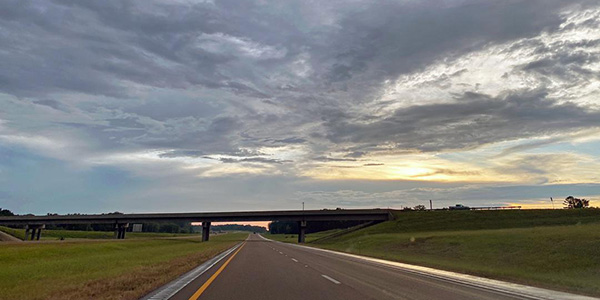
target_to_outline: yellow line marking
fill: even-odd
[[[243,247],[245,245],[245,241],[238,249],[221,267],[203,284],[189,299],[190,300],[197,300],[202,294],[218,276]]]

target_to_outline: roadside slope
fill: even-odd
[[[591,209],[583,211],[558,210],[554,211],[479,211],[405,212],[399,213],[396,220],[382,223],[344,235],[307,244],[317,247],[454,271],[554,289],[600,296],[600,275],[597,271],[600,267],[600,210]]]

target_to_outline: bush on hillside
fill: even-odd
[[[572,196],[568,196],[564,201],[563,203],[567,209],[573,209],[584,208],[589,207],[589,200],[576,198]]]

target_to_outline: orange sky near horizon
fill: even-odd
[[[255,221],[253,222],[212,222],[211,224],[212,226],[219,225],[233,224],[246,225],[259,226],[264,227],[268,229],[268,223],[269,225],[270,221]],[[193,222],[192,225],[195,225],[200,226],[201,224],[201,222]]]

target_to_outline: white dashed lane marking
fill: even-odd
[[[335,284],[340,284],[342,283],[328,276],[323,274],[324,275],[320,275],[324,278],[334,283]]]

